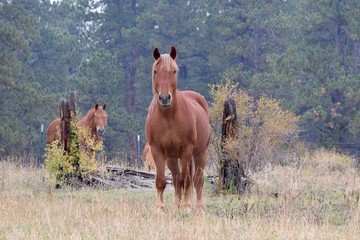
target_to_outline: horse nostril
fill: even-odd
[[[101,128],[96,131],[100,134],[101,134],[105,132],[105,129]]]
[[[170,94],[162,95],[159,94],[159,98],[158,96],[159,101],[162,106],[170,106],[171,102],[171,96]]]
[[[167,101],[171,98],[169,96],[171,95],[164,95],[166,96],[160,95],[159,96],[159,100],[163,102],[166,101]]]

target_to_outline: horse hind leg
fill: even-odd
[[[196,191],[196,207],[198,211],[202,213],[204,212],[202,200],[202,192],[204,181],[204,173],[203,173],[205,166],[207,158],[207,154],[206,151],[203,152],[194,157],[195,169],[193,180]]]
[[[195,169],[194,158],[192,158],[189,168],[190,177],[190,181],[189,196],[189,200],[192,204],[193,200],[194,184],[194,179]]]
[[[193,180],[191,174],[191,165],[192,159],[190,156],[189,160],[186,161],[182,160],[180,183],[181,186],[184,190],[184,198],[183,202],[182,207],[188,210],[190,210],[192,205],[191,202],[192,198],[193,186]]]

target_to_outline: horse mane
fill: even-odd
[[[95,107],[91,107],[93,108],[90,108],[86,114],[78,121],[78,125],[83,127],[84,126],[88,125],[89,123],[90,125],[90,119],[92,119],[95,113]]]
[[[94,107],[90,108],[87,113],[86,113],[84,117],[90,116],[95,114],[96,110],[95,107],[96,109],[95,105]],[[98,109],[100,109],[100,106],[103,110],[103,107],[104,106],[98,105]],[[104,109],[103,111],[105,111]]]
[[[167,71],[173,70],[177,70],[178,72],[178,66],[175,60],[168,54],[161,54],[161,57],[154,62],[153,67],[157,66],[157,65],[161,64],[162,67],[166,68]]]
[[[84,117],[92,115],[96,112],[95,107],[93,107],[90,109],[89,110],[85,115]]]
[[[91,107],[93,108],[90,108],[86,114],[79,120],[80,124],[81,124],[86,120],[88,120],[93,119],[96,111],[95,107]],[[101,107],[103,107],[99,105],[99,109]]]

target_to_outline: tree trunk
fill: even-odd
[[[339,0],[336,5],[336,14],[335,27],[334,31],[335,37],[335,43],[336,51],[339,56],[341,55],[341,46],[340,35],[341,19],[339,7]]]
[[[354,74],[357,74],[359,72],[360,64],[360,40],[354,40],[354,48],[353,52],[354,60]]]

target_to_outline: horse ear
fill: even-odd
[[[104,104],[102,108],[104,109],[102,110],[106,110],[106,104]]]
[[[155,60],[159,59],[161,55],[158,48],[155,48],[153,51],[153,56],[154,60]]]
[[[99,109],[98,108],[98,104],[95,105],[95,110]]]
[[[170,52],[170,54],[171,58],[175,60],[177,52],[176,53],[176,48],[172,46]]]

